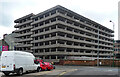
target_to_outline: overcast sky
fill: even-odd
[[[90,19],[97,22],[97,23],[101,23],[100,24],[107,27],[108,28],[113,29],[113,24],[108,21],[112,20],[115,24],[115,38],[117,41],[118,37],[118,1],[120,0],[0,0],[0,38],[1,36],[0,40],[2,38],[3,34],[8,34],[12,32],[14,29],[15,31],[14,24],[15,26],[14,20],[31,13],[37,14],[48,9],[57,5],[60,5],[69,9],[73,11]]]

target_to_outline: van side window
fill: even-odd
[[[38,64],[39,62],[39,60],[38,62],[36,58],[34,61],[35,64]]]

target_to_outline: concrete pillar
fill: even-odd
[[[57,13],[59,13],[57,9],[56,12]]]
[[[49,23],[51,23],[51,20],[49,20]]]
[[[65,48],[64,52],[68,51],[67,50],[67,48]]]
[[[58,56],[56,56],[56,59],[58,59]]]
[[[67,19],[66,18],[65,23],[67,23]]]
[[[51,38],[51,34],[49,34],[50,39]]]
[[[58,36],[58,33],[56,33],[56,36]]]
[[[74,16],[71,17],[74,19]]]
[[[43,32],[45,32],[45,29],[43,29]]]
[[[58,18],[56,18],[56,21],[58,21]]]
[[[45,39],[45,35],[43,35],[43,39]]]
[[[56,25],[56,29],[58,29],[58,25]]]
[[[65,40],[64,45],[66,45],[66,41]]]
[[[43,22],[43,25],[45,25],[45,22]]]
[[[64,37],[65,37],[66,39],[67,35],[66,33]]]
[[[45,18],[45,15],[43,15],[43,18]]]
[[[67,59],[67,56],[64,56],[64,59]]]
[[[50,47],[49,52],[51,52],[51,48]]]
[[[49,27],[49,31],[51,31],[51,27]]]
[[[74,21],[73,23],[70,25],[74,25]]]
[[[43,49],[43,53],[45,53],[45,49]]]
[[[86,53],[85,49],[84,52],[85,53]]]
[[[67,13],[65,13],[65,16],[67,16]]]
[[[72,42],[72,46],[74,46],[74,42]]]
[[[45,46],[45,42],[43,42],[43,46]]]
[[[71,31],[74,32],[74,29]]]
[[[74,35],[73,34],[72,39],[74,39]]]
[[[51,41],[49,41],[49,45],[51,45]]]
[[[58,52],[58,49],[56,47],[56,52]]]
[[[51,13],[49,13],[49,16],[51,16]]]
[[[67,27],[65,27],[65,30],[67,30]]]

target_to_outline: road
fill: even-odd
[[[47,76],[52,77],[74,77],[72,76],[77,77],[89,77],[87,76],[92,77],[120,77],[120,76],[118,76],[120,72],[119,72],[117,67],[98,67],[84,66],[56,66],[56,69],[49,71],[34,72],[29,73],[27,74],[23,74],[23,76],[18,76],[21,77],[49,77]],[[7,77],[1,72],[0,71],[0,76],[3,77]],[[15,74],[16,75],[12,75],[14,74],[10,75],[10,77],[19,77]]]

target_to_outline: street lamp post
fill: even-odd
[[[113,68],[114,66],[114,45],[115,41],[114,40],[114,36],[113,39]],[[111,21],[113,25],[113,30],[114,32],[114,25],[115,27],[114,21],[113,23],[110,19],[110,23]],[[115,33],[113,33],[113,34],[114,34]]]
[[[98,45],[97,49],[98,47],[97,52],[97,66],[99,66],[99,25],[98,27]]]
[[[1,46],[0,46],[0,56],[2,51],[2,39],[1,39]],[[1,38],[1,37],[0,37]]]

